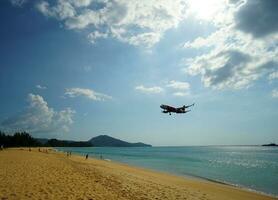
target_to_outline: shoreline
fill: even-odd
[[[123,165],[130,167],[139,169],[144,170],[148,170],[155,173],[162,173],[166,175],[175,176],[182,178],[200,181],[206,182],[219,184],[224,185],[238,189],[249,192],[252,192],[257,194],[266,196],[278,199],[278,196],[253,189],[243,186],[222,181],[212,179],[200,176],[190,174],[186,174],[182,175],[181,174],[173,173],[166,171],[153,169],[130,164],[125,162],[122,162],[115,160],[108,159],[110,160],[108,161],[116,164]],[[104,159],[101,159],[96,156],[89,156],[90,159],[100,160],[107,161],[104,157]],[[56,147],[53,147],[57,152],[62,153],[67,153],[63,151],[55,148]],[[73,155],[77,156],[81,158],[82,158],[82,155],[77,153],[73,152]],[[258,146],[256,145],[249,145],[252,146]]]
[[[74,154],[67,156],[62,152],[52,148],[42,148],[40,153],[37,148],[31,148],[31,152],[26,148],[14,148],[5,150],[0,152],[0,180],[1,182],[0,193],[1,198],[7,197],[9,199],[81,199],[178,199],[191,199],[214,200],[231,199],[244,200],[246,199],[259,200],[277,199],[271,196],[260,194],[256,192],[248,191],[232,186],[207,180],[197,180],[152,170],[129,165],[125,163],[111,162],[103,160],[99,160],[91,157],[87,160],[82,156]],[[48,149],[48,153],[42,151]]]
[[[278,196],[273,194],[266,193],[262,191],[254,190],[256,189],[249,188],[245,186],[240,185],[227,182],[221,181],[216,180],[204,177],[192,175],[185,175],[186,178],[194,178],[192,179],[196,178],[197,180],[206,181],[218,184],[226,185],[232,187],[240,189],[245,191],[252,192],[263,195],[275,198],[278,198]]]
[[[207,182],[219,184],[224,185],[242,190],[249,192],[257,193],[258,194],[267,196],[278,199],[278,195],[276,195],[268,193],[250,188],[241,185],[235,184],[228,182],[217,180],[196,175],[188,174],[184,174],[172,173],[167,171],[154,169],[140,166],[114,160],[109,159],[109,163],[111,160],[111,162],[116,164],[123,165],[134,168],[137,168],[143,170],[147,170],[151,171],[155,173],[162,173],[166,175],[181,177],[182,178],[194,180]],[[99,157],[95,156],[89,156],[90,159],[100,160],[104,160],[108,161],[105,158],[101,159]],[[50,147],[60,153],[67,153],[63,151],[58,149],[55,147]],[[79,157],[82,158],[82,155],[78,153],[74,152],[72,152],[73,154],[74,155]]]

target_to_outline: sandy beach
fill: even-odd
[[[34,148],[31,152],[26,149],[7,149],[0,152],[0,200],[9,199],[93,199],[97,200],[108,199],[130,199],[134,200],[141,199],[163,199],[214,200],[260,200],[275,199],[275,198],[244,190],[230,186],[211,182],[180,177],[130,166],[123,164],[102,160],[90,159],[86,160],[82,157],[73,155],[68,157],[64,154],[51,150],[47,153],[41,152]]]

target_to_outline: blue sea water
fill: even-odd
[[[56,148],[61,151],[71,151],[76,154],[82,155],[89,154],[89,156],[98,158],[101,156],[105,159],[109,159],[120,162],[151,169],[170,173],[182,176],[193,176],[222,182],[254,190],[268,194],[278,196],[278,148],[274,147],[250,146],[206,146],[202,147],[135,147],[131,148],[93,147],[74,147]]]

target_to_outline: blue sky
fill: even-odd
[[[155,1],[63,0],[54,1],[6,0],[0,2],[0,84],[1,98],[0,111],[0,129],[9,132],[26,130],[36,137],[85,140],[100,134],[105,134],[132,142],[140,141],[156,145],[202,145],[225,144],[258,144],[270,142],[278,142],[278,47],[277,1],[257,1],[223,0],[198,1],[182,0],[169,1],[159,0]],[[161,113],[160,103],[179,106],[196,102],[192,112],[182,115],[169,115]]]

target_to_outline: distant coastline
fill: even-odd
[[[263,144],[262,146],[276,147],[278,147],[278,145],[275,143],[270,143],[268,144]]]
[[[106,135],[101,135],[94,137],[87,141],[69,141],[65,140],[49,139],[45,139],[37,138],[38,141],[44,144],[50,144],[50,146],[55,147],[150,147],[153,145],[146,144],[141,142],[133,143],[128,142]]]
[[[17,132],[12,135],[4,133],[5,132],[0,131],[0,144],[1,148],[4,147],[150,147],[153,145],[142,143],[143,142],[132,143],[117,139],[107,135],[101,135],[94,137],[87,141],[79,141],[65,140],[61,140],[54,138],[50,139],[44,138],[33,138],[29,133],[25,132]]]

